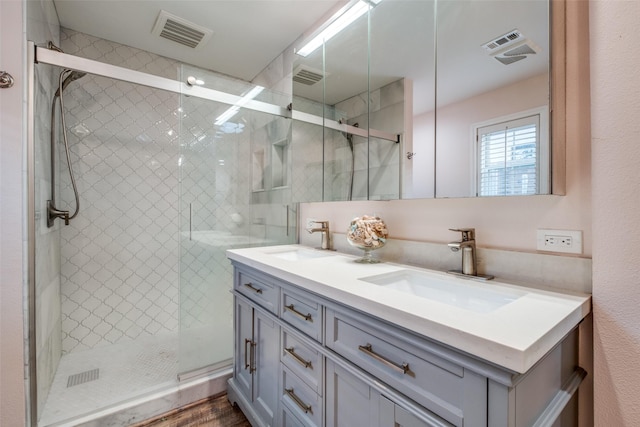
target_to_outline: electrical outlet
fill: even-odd
[[[562,253],[582,254],[582,230],[562,230],[540,229],[537,232],[537,249],[542,251]]]

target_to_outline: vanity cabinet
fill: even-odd
[[[577,397],[575,393],[585,373],[577,364],[578,350],[578,333],[576,327],[526,373],[520,374],[451,347],[382,319],[384,313],[367,313],[233,260],[235,270],[234,294],[236,339],[234,377],[229,380],[228,395],[231,402],[239,405],[253,426],[358,427],[380,426],[389,427],[476,427],[577,426]]]
[[[238,297],[234,298],[235,303],[234,328],[235,343],[234,364],[234,377],[237,390],[254,409],[257,417],[262,420],[265,426],[276,426],[278,411],[278,395],[273,391],[277,390],[279,378],[278,374],[279,364],[278,356],[280,328],[273,316],[273,311],[277,309],[277,299],[274,303],[267,298],[278,291],[276,287],[256,280],[250,281],[244,275],[240,275],[238,283],[246,290],[250,298]],[[269,311],[261,307],[259,303],[266,305]]]
[[[441,348],[428,342],[420,342],[413,336],[368,316],[364,316],[344,310],[327,309],[326,346],[389,386],[455,425],[474,426],[486,426],[487,408],[487,378],[472,371],[443,357]]]
[[[451,425],[430,414],[431,422],[423,420],[385,397],[366,382],[356,376],[348,370],[327,359],[326,392],[327,397],[326,422],[326,427],[353,426],[392,427],[439,427]]]

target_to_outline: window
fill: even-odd
[[[528,116],[476,128],[477,154],[477,196],[506,196],[539,194],[541,177],[540,170],[541,137],[540,114],[533,114]]]

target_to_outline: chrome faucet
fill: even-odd
[[[493,278],[493,276],[480,275],[477,274],[477,257],[476,253],[475,228],[463,228],[461,229],[450,229],[451,231],[460,232],[462,233],[462,240],[448,243],[448,247],[454,252],[462,251],[462,266],[461,270],[450,270],[449,273],[464,276],[469,276],[483,280],[489,280]]]
[[[308,226],[311,226],[311,224],[318,224],[321,226],[316,228],[310,227],[306,230],[311,234],[317,232],[321,232],[321,249],[332,250],[330,230],[329,221],[309,221]]]

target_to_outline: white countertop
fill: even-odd
[[[260,270],[330,299],[348,305],[515,372],[524,373],[528,370],[549,351],[589,313],[591,308],[591,296],[587,294],[567,294],[524,287],[501,282],[499,278],[486,282],[459,279],[449,274],[394,263],[360,264],[353,262],[357,257],[335,252],[329,256],[293,261],[280,258],[273,253],[302,249],[313,250],[305,246],[297,245],[287,245],[228,250],[227,255],[230,259]],[[440,280],[459,282],[483,289],[518,294],[518,298],[490,312],[476,312],[370,283],[358,279],[406,269],[433,274]]]

